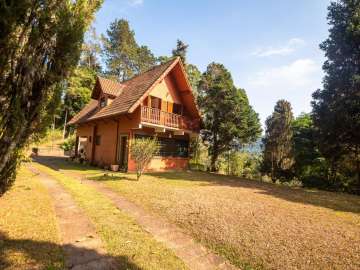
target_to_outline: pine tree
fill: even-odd
[[[186,54],[187,56],[187,50],[189,46],[189,45],[185,43],[179,39],[177,41],[176,48],[172,50],[172,55],[175,57],[179,56],[180,57],[183,64],[186,65],[187,63]]]
[[[107,37],[103,37],[104,49],[104,54],[106,58],[107,72],[111,75],[117,76],[121,81],[126,80],[136,75],[145,71],[154,65],[155,65],[156,59],[147,46],[139,46],[135,39],[135,33],[130,28],[128,21],[122,19],[116,20],[110,24],[110,28],[107,31]]]
[[[203,73],[199,85],[199,95],[198,99],[200,108],[203,115],[204,127],[202,133],[203,139],[209,143],[209,154],[211,157],[211,171],[217,171],[217,161],[219,156],[226,151],[236,147],[238,148],[245,144],[253,142],[259,137],[261,130],[258,117],[249,104],[244,90],[236,89],[230,73],[222,64],[212,63],[207,68],[206,72]]]
[[[357,186],[356,188],[360,193],[360,65],[359,61],[360,57],[360,0],[340,0],[331,3],[328,9],[328,20],[330,25],[329,36],[319,47],[325,52],[327,59],[323,65],[323,69],[326,75],[323,81],[323,89],[316,91],[313,95],[313,119],[317,134],[320,150],[324,156],[328,159],[331,164],[331,176],[335,182],[338,174],[347,175],[348,180],[354,179],[350,185]]]
[[[15,178],[16,168],[20,160],[21,152],[31,138],[35,138],[42,134],[52,118],[59,103],[61,95],[62,83],[72,69],[77,65],[80,55],[84,34],[92,20],[95,12],[101,4],[102,0],[75,0],[57,1],[53,0],[41,1],[17,0],[19,1],[0,1],[1,16],[0,21],[0,105],[1,111],[0,117],[0,194],[6,191],[11,185]]]
[[[288,101],[280,100],[275,105],[273,114],[267,118],[265,136],[263,140],[264,146],[264,156],[262,169],[264,173],[269,173],[274,182],[280,178],[286,178],[290,177],[293,164],[294,163],[293,156],[292,140],[293,136],[292,126],[293,116],[291,105]]]

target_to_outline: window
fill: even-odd
[[[95,143],[96,145],[100,145],[101,141],[101,136],[100,135],[96,135],[95,138]]]
[[[181,140],[172,138],[166,138],[158,137],[159,147],[160,145],[159,149],[158,156],[167,157],[188,157],[189,141],[185,140]],[[142,135],[136,134],[135,137],[138,138],[150,138],[153,136],[146,135]]]
[[[100,100],[100,107],[102,108],[106,106],[106,98],[104,97],[103,96]]]
[[[154,108],[161,109],[161,99],[156,97],[152,97],[151,95],[151,107]]]
[[[176,114],[181,115],[182,113],[182,106],[183,105],[179,104],[174,103],[173,106],[173,113]]]

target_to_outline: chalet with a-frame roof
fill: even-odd
[[[85,153],[86,159],[91,163],[101,166],[118,165],[124,170],[135,171],[135,165],[130,155],[131,140],[138,137],[157,136],[160,146],[158,154],[152,160],[148,166],[148,170],[173,170],[184,169],[188,168],[190,138],[198,135],[200,128],[200,115],[196,105],[193,93],[180,58],[176,58],[163,64],[154,67],[146,72],[121,83],[116,81],[98,77],[92,93],[91,100],[82,110],[68,122],[72,125],[76,125],[76,154],[82,149]]]

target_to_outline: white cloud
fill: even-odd
[[[310,103],[312,93],[321,86],[321,82],[323,75],[320,63],[310,58],[303,58],[282,66],[272,67],[255,73],[249,76],[242,84],[247,91],[251,104],[253,104],[256,111],[260,113],[261,120],[264,124],[266,117],[270,115],[277,100],[282,99],[288,100],[292,105],[295,116],[304,111],[309,112],[311,109]]]
[[[143,5],[143,0],[129,0],[129,4],[132,6],[139,6]]]
[[[313,74],[318,72],[320,68],[318,64],[314,60],[310,59],[299,59],[287,65],[278,67],[274,67],[269,69],[258,72],[254,77],[250,79],[250,84],[257,86],[269,87],[270,86],[286,86],[290,88],[295,87],[303,86],[308,84],[311,80]]]
[[[251,54],[258,57],[265,57],[277,55],[283,56],[288,55],[292,53],[306,44],[304,40],[299,38],[291,38],[285,45],[277,47],[272,47],[260,48],[256,50]]]

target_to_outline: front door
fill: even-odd
[[[125,170],[127,169],[127,165],[128,159],[127,161],[128,155],[128,135],[121,135],[119,136],[118,149],[117,159],[121,170]]]

